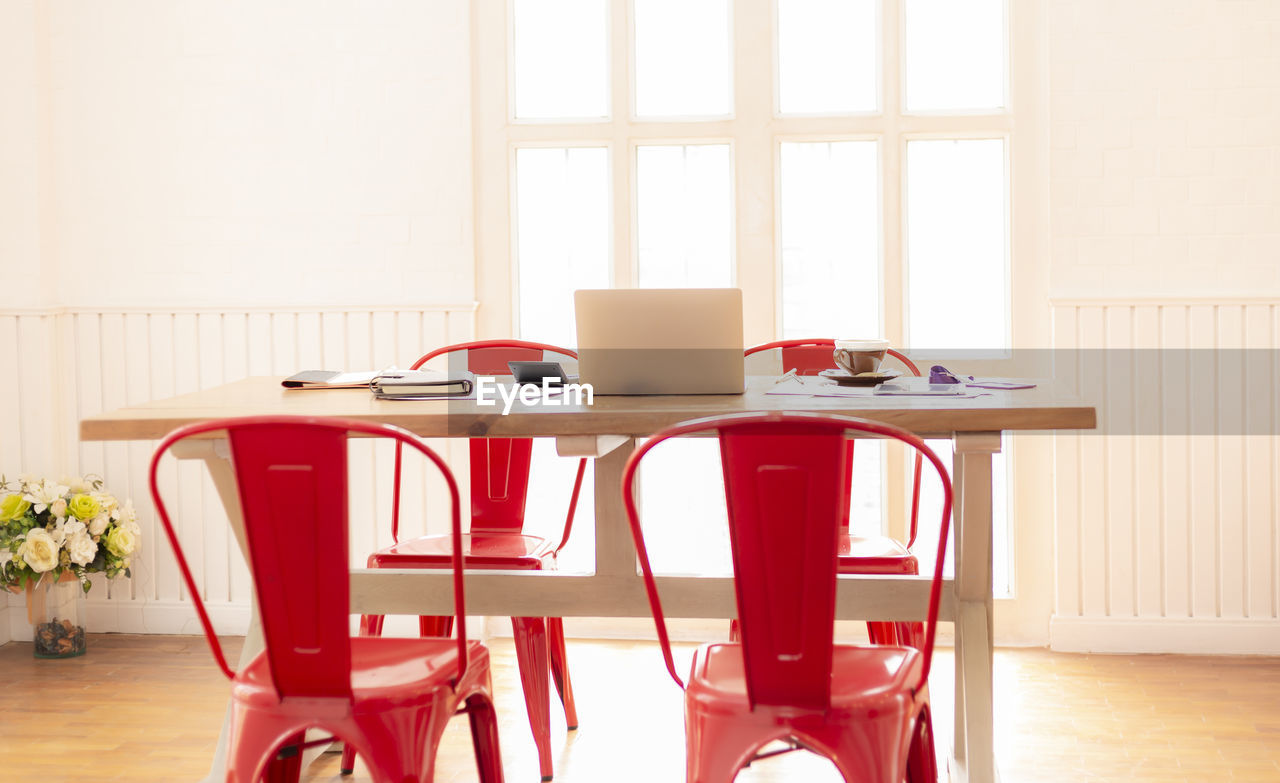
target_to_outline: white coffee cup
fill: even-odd
[[[834,343],[833,360],[838,367],[853,375],[878,371],[881,362],[890,346],[889,341],[881,339],[836,339]]]

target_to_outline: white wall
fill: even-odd
[[[314,364],[375,366],[411,361],[428,347],[473,336],[474,283],[470,107],[470,9],[464,0],[357,2],[118,0],[106,3],[8,0],[0,4],[0,262],[7,296],[0,303],[0,363],[18,369],[20,382],[0,385],[0,474],[99,472],[119,494],[132,496],[144,519],[147,550],[133,583],[91,593],[90,629],[171,632],[194,627],[151,517],[142,471],[151,444],[78,444],[77,420],[100,410],[201,388],[252,374],[282,374]],[[225,631],[234,632],[247,615],[243,570],[229,552],[207,482],[185,465],[176,480],[196,532],[206,594]],[[28,633],[23,612],[0,606],[0,642]]]
[[[37,16],[34,0],[0,3],[0,270],[5,286],[5,306],[38,306],[45,304],[46,291],[41,283],[41,159],[44,151],[41,85],[42,77],[38,63]]]
[[[1254,296],[1280,293],[1280,4],[1263,0],[1050,0],[1052,289],[1058,297]]]
[[[50,3],[49,79],[58,300],[63,305],[302,304],[415,304],[473,299],[470,158],[469,15],[466,2],[203,2],[66,2]]]
[[[1083,381],[1103,398],[1102,419],[1131,434],[1135,418],[1156,413],[1155,399],[1170,407],[1184,388],[1152,377],[1173,368],[1185,348],[1259,348],[1258,358],[1280,346],[1274,327],[1280,296],[1280,3],[1206,0],[1053,0],[1050,4],[1051,285],[1054,298],[1054,345],[1061,348],[1161,348],[1164,365],[1105,368]],[[1059,438],[1056,478],[1057,598],[1050,639],[1056,648],[1113,651],[1280,652],[1280,557],[1276,537],[1274,437],[1239,438],[1241,415],[1268,427],[1276,414],[1269,405],[1244,411],[1231,385],[1272,383],[1269,366],[1222,368],[1222,394],[1198,402],[1226,436],[1187,439],[1174,410],[1167,437]]]

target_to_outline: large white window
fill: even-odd
[[[744,290],[748,344],[786,337],[884,337],[918,357],[936,350],[979,349],[995,356],[1013,347],[1011,190],[1015,116],[1009,73],[1010,19],[1005,0],[511,0],[477,5],[477,232],[482,329],[573,346],[571,291],[583,287],[739,286]],[[873,446],[860,453],[855,526],[903,535],[909,477],[895,454]],[[1009,585],[1007,551],[996,553],[997,590]]]

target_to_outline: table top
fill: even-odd
[[[915,397],[812,397],[766,394],[774,385],[774,377],[748,377],[746,393],[738,395],[596,396],[592,405],[525,406],[517,401],[506,416],[500,399],[495,406],[480,406],[476,400],[379,400],[363,389],[283,390],[280,377],[254,377],[193,393],[121,408],[81,420],[80,439],[102,441],[159,439],[179,426],[217,418],[269,414],[333,416],[390,423],[425,437],[544,436],[610,435],[645,436],[678,422],[713,415],[748,412],[799,411],[849,415],[890,423],[923,435],[949,436],[953,433],[1018,430],[1090,429],[1096,426],[1096,408],[1051,387],[992,392],[973,398]]]

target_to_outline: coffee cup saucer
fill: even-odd
[[[832,368],[817,373],[821,377],[831,379],[841,386],[873,386],[896,378],[903,374],[901,370],[891,369],[855,374],[851,374],[845,370],[837,368]]]

